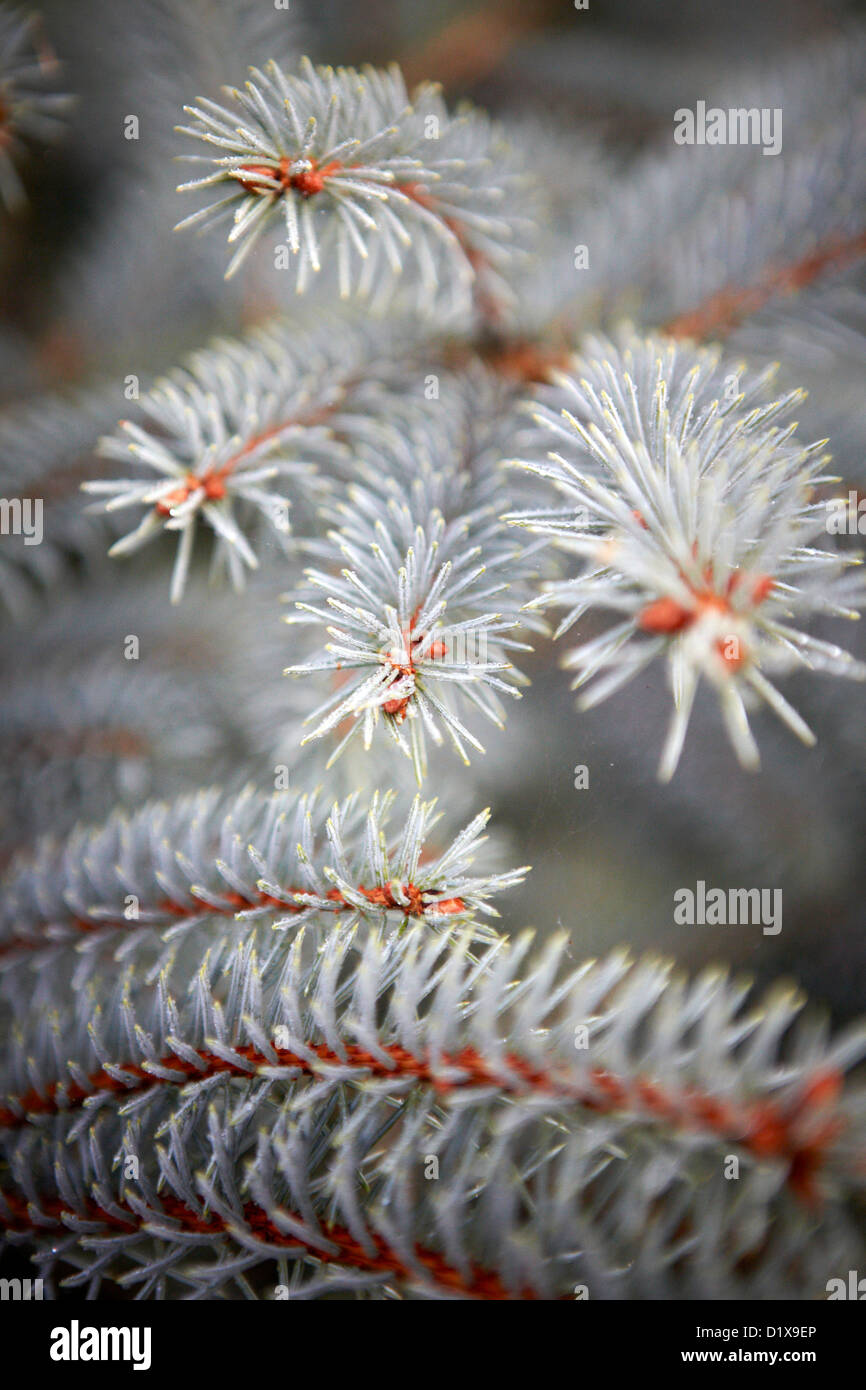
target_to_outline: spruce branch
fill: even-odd
[[[49,90],[59,64],[41,33],[36,16],[6,4],[0,7],[0,201],[10,210],[18,210],[25,201],[24,189],[16,169],[25,147],[34,141],[53,142],[62,134],[65,114],[73,98]]]
[[[226,739],[216,700],[203,698],[200,673],[178,670],[176,663],[156,660],[132,675],[124,657],[91,651],[79,663],[54,656],[20,663],[14,677],[5,682],[0,701],[0,857],[5,858],[10,848],[43,834],[47,822],[60,834],[82,817],[101,818],[116,804],[140,805],[142,794],[183,790],[190,780],[206,780],[218,766],[229,776],[224,744]],[[13,642],[7,638],[1,654],[7,658]]]
[[[301,292],[316,284],[315,306],[238,340],[219,339],[159,382],[100,450],[135,476],[86,482],[99,504],[71,515],[69,493],[95,465],[92,440],[114,425],[113,387],[68,401],[42,397],[0,418],[0,451],[16,502],[45,498],[45,546],[3,536],[0,595],[15,610],[68,575],[82,582],[44,609],[33,632],[0,631],[0,657],[17,673],[0,700],[0,816],[8,845],[26,844],[38,823],[54,832],[11,862],[0,905],[0,1241],[31,1251],[41,1275],[95,1299],[112,1282],[141,1298],[573,1298],[822,1298],[829,1278],[863,1266],[866,1028],[835,1031],[788,985],[761,997],[717,967],[688,978],[667,961],[617,952],[575,965],[566,936],[497,935],[493,901],[527,872],[502,866],[426,743],[479,749],[472,711],[499,725],[528,680],[513,664],[548,606],[564,609],[559,635],[581,626],[566,662],[588,707],[664,659],[674,706],[660,773],[674,775],[702,679],[714,688],[739,761],[757,765],[750,711],[765,703],[807,744],[814,735],[774,682],[802,668],[863,679],[866,667],[806,626],[815,617],[857,617],[864,600],[856,553],[826,542],[828,458],[804,407],[798,356],[825,374],[819,405],[857,464],[857,364],[863,355],[863,43],[795,62],[757,98],[785,108],[785,159],[764,160],[759,149],[650,150],[619,170],[602,143],[556,135],[532,119],[502,127],[468,106],[451,113],[432,85],[409,96],[398,70],[255,67],[245,88],[187,108],[201,176],[183,187],[217,199],[179,225],[227,226],[232,273],[281,226]],[[135,190],[86,255],[104,304],[129,303],[125,331],[145,360],[183,329],[190,304],[209,323],[230,321],[237,298],[213,313],[210,258],[182,257],[146,307],[139,253],[165,214],[165,145],[135,150]],[[270,9],[150,0],[135,32],[133,67],[156,33],[178,37],[162,75],[142,85],[141,126],[220,77],[235,40],[242,65],[295,39]],[[111,553],[129,553],[166,530],[179,532],[171,599],[185,592],[196,530],[214,530],[214,559],[239,586],[268,550],[288,563],[291,648],[277,657],[275,565],[251,584],[241,613],[231,595],[166,615],[143,566],[103,593],[88,563],[126,508],[139,516]],[[438,803],[371,789],[383,732],[403,755],[388,779],[441,777]],[[748,805],[717,789],[712,835],[755,865]],[[836,784],[860,766],[856,705],[839,706]],[[643,743],[634,706],[604,750],[631,748],[630,785],[641,796]],[[541,766],[536,724],[493,774],[511,795],[529,758]],[[249,319],[273,308],[277,285],[260,257],[246,281]],[[0,6],[0,197],[20,147],[9,140]],[[585,338],[624,308],[666,332]],[[656,813],[699,820],[707,789],[701,779]],[[117,653],[121,631],[141,638],[141,680]],[[121,786],[125,753],[162,799],[141,804],[143,783]],[[825,894],[855,827],[820,866]],[[307,715],[306,763],[282,761]],[[682,340],[727,337],[749,360]],[[324,702],[310,714],[305,695],[316,681]]]
[[[228,88],[229,106],[203,98],[186,109],[195,120],[180,131],[224,153],[183,156],[211,167],[203,176],[180,186],[184,190],[215,188],[223,197],[179,223],[181,227],[231,221],[230,244],[238,243],[226,274],[232,275],[268,225],[284,219],[287,243],[297,259],[297,289],[304,291],[334,244],[342,296],[352,293],[354,259],[370,265],[361,283],[367,293],[378,274],[399,275],[410,257],[429,301],[436,297],[443,249],[450,274],[468,291],[476,277],[499,270],[522,218],[514,212],[520,190],[519,179],[489,157],[498,133],[485,116],[463,107],[452,117],[435,86],[425,83],[410,100],[399,70],[317,68],[304,58],[298,75],[285,74],[273,61],[263,71],[254,68],[244,90]]]
[[[292,1124],[275,1116],[255,1148],[245,1132],[228,1124],[217,1100],[199,1129],[173,1127],[158,1148],[159,1167],[122,1189],[105,1156],[116,1135],[103,1127],[97,1143],[77,1145],[80,1167],[57,1162],[70,1149],[30,1134],[15,1155],[16,1190],[0,1194],[7,1239],[33,1246],[43,1275],[73,1267],[63,1284],[96,1298],[104,1281],[115,1281],[141,1298],[263,1297],[314,1299],[347,1289],[358,1298],[515,1299],[587,1297],[768,1298],[783,1290],[788,1298],[814,1298],[832,1272],[857,1259],[858,1246],[841,1212],[830,1208],[821,1224],[786,1200],[776,1203],[780,1218],[771,1221],[761,1175],[740,1177],[740,1209],[731,1213],[720,1185],[699,1197],[693,1174],[659,1162],[655,1150],[628,1164],[616,1150],[616,1135],[567,1133],[551,1151],[549,1121],[512,1115],[504,1126],[499,1111],[476,1118],[471,1109],[446,1113],[434,1103],[409,1108],[355,1097],[344,1107],[345,1122],[334,1136],[332,1113],[314,1114]],[[122,1161],[153,1147],[152,1130],[131,1125],[119,1142]],[[418,1171],[435,1159],[449,1184],[417,1181]],[[524,1201],[508,1201],[506,1185],[517,1181]]]
[[[476,370],[461,382],[448,378],[442,385],[449,408],[407,413],[398,440],[384,428],[372,441],[360,440],[354,451],[356,473],[362,480],[324,514],[331,526],[325,540],[307,546],[321,563],[306,572],[307,586],[292,593],[296,609],[286,622],[325,627],[330,640],[315,659],[288,667],[286,674],[302,678],[321,672],[335,673],[329,698],[309,718],[311,740],[339,732],[329,767],[358,736],[368,750],[380,723],[413,765],[419,784],[427,773],[427,737],[441,745],[444,731],[465,763],[468,747],[485,751],[455,711],[458,696],[501,728],[505,712],[500,695],[518,696],[527,679],[510,664],[511,652],[528,649],[512,632],[522,620],[521,604],[530,594],[537,546],[516,545],[499,519],[508,502],[499,469],[502,409],[508,409],[508,394],[491,376]],[[524,626],[543,627],[530,614]]]
[[[798,324],[802,289],[813,283],[831,283],[843,268],[862,266],[864,222],[864,39],[859,29],[842,38],[810,45],[807,56],[798,51],[766,72],[724,76],[709,102],[723,108],[784,109],[784,157],[766,160],[758,147],[698,145],[680,149],[664,139],[624,171],[611,170],[601,196],[574,206],[573,221],[592,257],[573,292],[573,237],[560,240],[553,256],[542,257],[526,287],[519,290],[520,318],[531,324],[556,326],[575,336],[590,321],[611,331],[625,315],[638,316],[647,327],[666,325],[678,335],[709,341],[730,333],[740,321],[765,320],[768,310],[781,309],[787,327]],[[779,355],[776,339],[769,358]]]
[[[0,601],[12,616],[19,619],[33,610],[37,596],[52,592],[55,585],[75,568],[90,568],[112,534],[111,519],[96,520],[81,509],[79,490],[83,479],[100,467],[95,454],[98,437],[116,421],[119,395],[116,383],[103,383],[70,396],[46,392],[0,412],[0,468],[3,472],[7,499],[28,522],[18,533],[5,534],[0,552]],[[36,518],[42,523],[40,543],[32,543]]]
[[[792,1297],[813,1297],[837,1262],[857,1248],[845,1204],[862,1186],[863,1096],[856,1083],[843,1088],[843,1076],[863,1055],[866,1033],[855,1027],[831,1042],[822,1021],[800,1018],[803,998],[778,989],[753,1008],[747,988],[712,970],[689,983],[659,960],[631,961],[621,954],[566,970],[562,937],[530,956],[531,932],[472,956],[471,931],[375,928],[358,933],[339,921],[316,945],[303,928],[265,960],[247,938],[219,974],[206,959],[185,999],[165,984],[130,1007],[122,1026],[96,1014],[86,991],[76,1003],[91,1028],[77,1034],[62,1014],[54,1030],[72,1056],[68,1082],[56,1074],[61,1055],[23,1065],[35,1022],[21,1026],[19,1076],[30,1088],[10,1095],[0,1113],[0,1139],[8,1173],[0,1204],[9,1235],[28,1239],[48,1269],[58,1256],[80,1269],[71,1279],[95,1294],[103,1277],[156,1292],[214,1296],[259,1265],[267,1298],[293,1261],[292,1296],[313,1297],[339,1287],[437,1297],[564,1297],[581,1281],[596,1296],[635,1295],[667,1282],[683,1296],[753,1297],[769,1281]],[[733,1154],[744,1167],[738,1184],[723,1176]],[[419,1170],[434,1158],[439,1182],[418,1182]],[[134,1182],[122,1175],[129,1155],[139,1164]]]
[[[365,362],[367,375],[376,377],[368,341],[343,330],[335,343],[328,322],[305,334],[293,325],[281,321],[238,340],[222,339],[190,357],[185,365],[157,383],[141,402],[142,419],[121,422],[121,433],[101,440],[100,451],[104,457],[128,462],[129,456],[157,477],[86,481],[83,489],[110,499],[95,506],[110,513],[139,505],[147,508],[143,521],[111,547],[110,555],[127,555],[166,530],[181,534],[171,581],[171,602],[182,599],[190,566],[196,529],[201,518],[215,533],[214,567],[226,567],[236,589],[243,587],[245,568],[256,569],[260,563],[247,532],[254,519],[264,519],[271,537],[286,538],[293,492],[314,500],[323,480],[317,480],[317,466],[326,460],[332,467],[343,451],[328,426]]]
[[[247,932],[263,944],[273,943],[273,929],[292,929],[340,914],[351,931],[359,921],[393,916],[397,922],[419,917],[432,929],[465,917],[498,915],[488,898],[521,879],[525,869],[474,877],[467,871],[483,841],[488,811],[475,816],[453,841],[436,852],[432,835],[442,813],[416,798],[397,825],[394,793],[349,796],[326,811],[321,797],[284,792],[268,795],[248,789],[238,796],[213,789],[163,803],[148,803],[130,816],[117,811],[99,829],[79,828],[64,844],[47,838],[10,868],[0,927],[0,963],[7,974],[38,966],[37,993],[51,989],[51,972],[68,968],[68,949],[75,948],[76,979],[83,979],[103,961],[142,954],[162,969],[186,939],[206,947],[214,964]],[[490,932],[479,922],[476,929],[482,936]]]
[[[728,333],[748,316],[761,309],[775,297],[798,293],[824,275],[837,274],[861,261],[866,254],[866,232],[859,232],[846,238],[838,236],[830,238],[792,264],[769,268],[757,284],[743,287],[729,286],[715,292],[701,305],[674,318],[665,328],[673,337],[701,340],[717,340]]]
[[[288,773],[305,785],[316,786],[322,778],[312,756],[296,757],[300,723],[308,708],[293,706],[275,649],[281,635],[278,589],[262,574],[241,599],[229,591],[199,596],[203,601],[172,608],[161,601],[162,572],[110,572],[102,566],[102,582],[76,583],[68,570],[63,602],[42,605],[24,643],[21,624],[0,625],[0,667],[11,674],[0,685],[0,861],[50,831],[65,836],[78,824],[100,824],[114,808],[138,809],[145,799],[168,799],[214,782],[236,792],[253,779],[266,786],[287,785]],[[334,800],[358,785],[357,779],[328,785]],[[88,636],[70,651],[68,635],[83,632]],[[278,784],[273,780],[280,767],[286,772]]]
[[[837,277],[848,269],[862,264],[866,251],[864,156],[866,152],[866,105],[859,85],[852,90],[850,104],[818,139],[794,153],[784,166],[768,173],[755,170],[739,196],[715,197],[691,232],[688,250],[677,236],[672,247],[666,295],[678,308],[666,325],[673,336],[707,340],[723,338],[742,322],[776,301],[796,310],[796,296],[812,284]],[[745,245],[741,234],[743,202],[750,206],[750,235]]]
[[[617,349],[613,344],[589,343],[587,353],[548,395],[561,411],[561,422],[548,400],[537,416],[540,425],[570,441],[570,456],[552,452],[547,463],[527,462],[527,469],[552,482],[568,502],[564,509],[515,515],[511,520],[553,537],[586,565],[577,577],[552,584],[537,602],[563,604],[568,610],[558,632],[565,632],[590,608],[616,613],[616,623],[569,654],[567,665],[577,671],[574,688],[596,681],[581,701],[584,709],[611,695],[659,655],[666,656],[675,709],[660,763],[660,777],[669,779],[677,767],[700,678],[714,685],[733,748],[744,767],[757,767],[758,752],[748,724],[748,707],[763,701],[807,744],[815,736],[765,673],[803,668],[863,679],[866,669],[840,648],[803,631],[794,621],[817,612],[855,619],[864,600],[860,578],[850,572],[858,557],[815,544],[825,530],[826,508],[816,494],[829,481],[820,444],[800,446],[790,425],[779,426],[798,398],[795,392],[774,402],[766,397],[767,376],[751,381],[725,405],[716,394],[720,384],[718,358],[649,340]],[[726,376],[737,386],[742,368],[732,366]]]

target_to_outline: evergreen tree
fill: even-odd
[[[865,774],[855,699],[866,670],[853,624],[865,602],[858,550],[866,215],[866,41],[857,28],[791,52],[771,69],[688,70],[707,92],[693,125],[661,100],[659,132],[632,149],[588,120],[578,135],[511,100],[497,119],[389,66],[328,67],[314,60],[346,18],[228,0],[86,3],[82,27],[0,6],[0,272],[11,285],[39,233],[63,247],[40,274],[25,347],[12,320],[2,334],[0,603],[3,899],[0,905],[0,1225],[6,1246],[27,1251],[55,1297],[122,1286],[139,1298],[726,1298],[816,1298],[863,1259],[864,1110],[862,1001],[837,989],[833,1025],[787,983],[756,990],[717,960],[755,955],[765,981],[795,965],[814,901],[834,907]],[[601,847],[600,876],[619,880],[609,849],[619,836],[645,850],[627,894],[638,917],[657,850],[669,929],[633,943],[562,877],[563,821]],[[824,751],[810,787],[837,838],[836,860],[797,850],[799,790],[816,740]],[[786,802],[793,868],[783,870],[740,816],[744,796],[752,818]],[[123,65],[112,105],[82,51],[97,22]],[[545,785],[546,730],[573,791],[564,811]],[[685,891],[694,924],[728,928],[697,949],[673,912]],[[817,960],[864,961],[860,944],[836,935]],[[729,853],[724,888],[706,887],[722,859],[699,851],[702,834]],[[56,212],[72,182],[91,219]],[[681,941],[686,970],[643,949]],[[560,656],[585,712],[561,699]],[[597,91],[622,80],[623,66],[598,64]],[[627,806],[603,769],[622,763]],[[679,888],[687,862],[701,891]],[[178,192],[174,155],[189,162]]]

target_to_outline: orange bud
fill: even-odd
[[[638,626],[646,631],[657,633],[674,633],[686,626],[693,620],[693,613],[689,610],[685,609],[675,600],[669,597],[664,597],[649,604],[638,618]]]

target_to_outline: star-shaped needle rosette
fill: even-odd
[[[537,603],[564,605],[568,610],[559,633],[573,626],[588,609],[605,609],[619,616],[608,629],[569,652],[564,665],[577,672],[574,689],[593,683],[580,700],[584,709],[601,702],[659,656],[666,656],[675,709],[659,766],[662,779],[669,780],[677,767],[701,677],[713,684],[734,750],[742,765],[754,769],[760,761],[747,712],[759,703],[767,703],[805,744],[815,742],[812,731],[768,677],[802,667],[862,679],[866,668],[842,649],[805,632],[797,623],[815,612],[856,619],[865,598],[862,575],[851,570],[859,557],[815,545],[825,526],[826,508],[816,494],[827,478],[819,446],[792,447],[789,432],[767,432],[758,439],[736,434],[707,469],[696,446],[681,448],[673,438],[652,455],[643,442],[619,434],[611,440],[593,425],[589,431],[597,456],[584,467],[555,455],[537,471],[554,480],[569,505],[561,511],[536,514],[540,525],[586,565],[577,577],[550,584]],[[513,519],[531,527],[532,516]]]
[[[244,88],[225,88],[225,105],[203,98],[186,108],[192,123],[177,128],[206,152],[180,156],[205,167],[202,175],[181,185],[179,191],[218,195],[177,226],[204,228],[229,222],[228,242],[234,249],[226,275],[232,276],[266,230],[283,221],[287,248],[296,266],[296,288],[302,293],[328,262],[334,261],[342,298],[358,290],[368,296],[412,264],[427,307],[455,280],[469,299],[476,281],[492,279],[483,292],[509,290],[501,271],[536,230],[528,204],[533,183],[515,164],[499,126],[465,104],[451,114],[436,85],[423,83],[410,96],[398,68],[331,69],[302,58],[297,73],[286,73],[274,62],[253,70]]]
[[[291,499],[283,489],[287,479],[322,488],[314,462],[297,457],[300,445],[314,451],[319,433],[281,412],[271,394],[253,392],[221,395],[204,387],[191,373],[178,372],[176,380],[164,379],[142,401],[146,422],[121,421],[119,435],[100,440],[100,452],[104,457],[134,462],[157,477],[92,480],[82,485],[85,491],[110,498],[96,505],[109,513],[134,506],[148,509],[139,524],[111,547],[109,554],[116,557],[132,554],[164,531],[179,533],[180,539],[171,580],[171,602],[180,602],[189,572],[196,531],[202,522],[215,533],[214,568],[226,567],[235,589],[243,589],[245,570],[258,568],[259,560],[248,534],[255,522],[264,522],[272,536],[282,541],[289,535]]]
[[[381,500],[355,487],[349,509],[365,538],[355,540],[343,531],[332,533],[325,554],[348,562],[339,574],[314,568],[307,571],[308,593],[324,593],[326,606],[296,600],[296,612],[285,619],[291,623],[324,623],[330,639],[319,658],[287,668],[286,674],[299,677],[325,671],[333,673],[332,694],[306,721],[315,725],[305,742],[336,731],[339,740],[329,766],[359,734],[368,749],[380,723],[412,762],[420,784],[427,769],[426,737],[441,745],[445,731],[463,761],[468,762],[467,745],[483,753],[483,746],[455,713],[456,696],[464,699],[501,728],[505,713],[499,693],[518,697],[526,679],[508,660],[511,648],[528,649],[508,633],[520,623],[505,582],[495,574],[504,556],[491,557],[490,570],[480,560],[480,547],[466,547],[466,527],[447,523],[441,513],[433,512],[426,525],[413,526],[410,511],[396,502],[387,505],[383,521]],[[398,549],[398,539],[407,532],[413,541],[405,551]],[[371,519],[371,537],[360,523],[367,509]],[[489,612],[489,602],[495,594],[503,611]]]

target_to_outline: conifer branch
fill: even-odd
[[[430,84],[409,95],[398,70],[282,65],[296,36],[272,10],[154,1],[131,24],[134,193],[71,259],[86,272],[62,315],[85,359],[109,319],[80,310],[97,285],[99,303],[125,306],[114,351],[148,363],[201,323],[230,324],[238,298],[214,304],[211,257],[183,257],[150,302],[151,231],[166,217],[165,134],[179,92],[211,89],[236,46],[240,62],[267,62],[221,102],[200,98],[186,110],[200,175],[183,187],[213,200],[179,224],[229,234],[230,277],[246,258],[244,322],[258,322],[281,301],[286,266],[315,302],[238,339],[221,337],[150,387],[116,430],[118,385],[39,397],[1,416],[0,597],[16,615],[45,602],[32,631],[0,631],[0,656],[16,675],[0,700],[0,1240],[30,1251],[45,1278],[96,1299],[110,1283],[141,1298],[822,1298],[831,1276],[863,1267],[866,1028],[832,1029],[790,985],[756,999],[747,984],[718,968],[683,976],[669,962],[618,951],[576,964],[546,884],[530,905],[546,940],[498,935],[494,903],[527,869],[503,867],[485,824],[429,752],[447,739],[467,762],[477,713],[502,729],[508,697],[521,696],[525,635],[547,630],[544,609],[564,610],[556,635],[577,632],[566,661],[589,707],[664,661],[673,709],[660,772],[672,778],[702,683],[713,686],[737,758],[753,768],[752,709],[766,703],[804,743],[815,737],[775,677],[804,670],[866,678],[866,667],[811,628],[813,618],[856,618],[865,601],[858,554],[828,540],[826,489],[836,484],[804,394],[789,385],[827,382],[820,394],[849,466],[857,457],[856,365],[864,344],[862,44],[784,70],[785,160],[755,150],[672,150],[670,139],[620,167],[602,139],[450,109]],[[16,192],[22,140],[50,138],[64,98],[46,97],[24,21],[0,7],[0,199]],[[213,558],[239,588],[266,555],[276,562],[248,590],[167,614],[153,599],[162,570],[141,562],[104,587],[92,559],[135,551],[168,530],[179,538],[169,592],[176,603],[188,589],[196,532],[214,531]],[[537,723],[485,777],[502,799],[551,771]],[[643,782],[641,708],[602,737],[631,743],[631,786]],[[654,336],[590,337],[628,308]],[[69,169],[113,171],[108,142],[71,155]],[[406,772],[440,781],[438,803],[403,794]],[[839,764],[856,752],[856,708],[839,721]],[[45,541],[26,534],[24,503],[45,503]],[[753,364],[682,339],[736,339]],[[686,785],[665,815],[706,801],[706,785]],[[741,823],[718,787],[712,827]],[[40,363],[25,362],[7,395],[38,380]],[[375,792],[379,756],[404,755]],[[291,604],[280,648],[276,583]],[[137,63],[153,40],[171,64]]]
[[[544,429],[567,441],[567,451],[524,466],[554,484],[568,504],[562,509],[513,515],[512,521],[552,537],[586,565],[577,578],[556,582],[535,603],[557,602],[568,610],[557,632],[563,634],[588,610],[596,607],[619,616],[609,629],[570,653],[567,664],[577,672],[574,689],[595,682],[581,701],[585,709],[612,694],[658,656],[666,656],[675,710],[661,758],[660,777],[670,779],[678,763],[699,682],[704,677],[716,688],[727,731],[741,764],[755,768],[759,755],[748,724],[747,706],[764,702],[806,743],[815,742],[813,733],[765,674],[803,668],[863,679],[866,669],[838,647],[804,632],[791,621],[816,612],[855,619],[864,600],[861,580],[848,572],[858,557],[816,544],[825,529],[826,507],[815,495],[829,481],[820,444],[803,447],[783,420],[797,400],[796,392],[775,401],[766,394],[767,374],[739,389],[740,367],[720,369],[717,356],[672,349],[672,345],[650,339],[618,349],[612,344],[590,343],[586,357],[575,361],[571,375],[562,374],[535,418]],[[735,385],[727,403],[718,395],[724,376]]]
[[[0,967],[7,974],[39,968],[38,994],[51,990],[68,963],[65,951],[75,950],[77,981],[112,959],[148,958],[154,971],[174,959],[177,943],[189,941],[207,948],[214,963],[238,941],[273,943],[273,930],[297,928],[339,915],[350,932],[359,921],[392,917],[397,921],[421,918],[431,929],[465,917],[498,916],[488,898],[521,879],[526,869],[472,877],[467,870],[483,841],[488,812],[475,816],[450,845],[436,853],[429,842],[441,814],[432,803],[412,802],[395,828],[395,794],[373,795],[365,804],[358,793],[325,810],[320,796],[307,797],[287,792],[222,794],[215,789],[165,803],[149,803],[131,816],[115,812],[100,829],[79,828],[63,845],[46,839],[9,869],[0,925]],[[478,923],[477,932],[489,936],[489,929]]]
[[[0,202],[11,210],[18,210],[25,201],[24,189],[16,169],[25,147],[34,141],[52,142],[62,134],[65,114],[73,98],[49,90],[59,64],[40,31],[38,21],[34,15],[5,4],[0,7]]]
[[[367,264],[359,285],[367,294],[379,275],[399,275],[410,257],[430,301],[437,293],[443,251],[449,276],[468,290],[477,276],[497,273],[524,218],[513,209],[520,192],[518,180],[489,158],[498,136],[486,117],[465,107],[452,117],[435,86],[424,84],[410,101],[399,70],[317,68],[304,58],[297,76],[284,73],[275,62],[253,71],[244,91],[229,88],[230,107],[203,98],[187,109],[194,122],[180,131],[225,153],[184,156],[211,167],[203,176],[180,186],[183,191],[214,188],[224,196],[178,224],[183,227],[231,221],[230,244],[238,243],[226,275],[232,275],[271,222],[284,219],[287,244],[297,260],[297,289],[302,292],[321,269],[333,241],[342,297],[353,292],[355,259]]]
[[[18,532],[4,535],[0,552],[0,601],[12,616],[19,619],[32,610],[39,595],[49,592],[76,564],[91,565],[112,534],[111,518],[97,520],[82,511],[79,490],[84,479],[100,467],[95,454],[98,437],[117,420],[119,394],[115,382],[80,392],[71,397],[45,393],[0,413],[0,462],[6,482],[6,495],[12,507],[20,507],[23,522]],[[32,538],[41,531],[38,545]]]
[[[509,400],[499,383],[478,371],[443,382],[450,408],[407,419],[399,440],[383,430],[372,448],[362,441],[355,449],[356,473],[362,480],[325,517],[333,523],[324,541],[309,546],[321,564],[307,571],[307,587],[294,593],[296,613],[286,619],[290,624],[325,625],[330,640],[316,659],[287,668],[287,674],[299,678],[322,672],[334,672],[332,692],[307,722],[316,724],[307,739],[318,739],[336,730],[340,738],[329,764],[358,736],[368,750],[380,723],[412,762],[419,784],[427,772],[426,737],[441,745],[444,731],[465,763],[468,747],[485,750],[455,711],[459,696],[501,728],[505,717],[500,695],[518,696],[526,678],[511,665],[510,652],[528,649],[512,633],[522,619],[528,627],[544,627],[520,613],[521,596],[529,597],[537,547],[516,545],[499,519],[507,502],[499,468],[501,411]]]
[[[757,284],[740,288],[731,286],[711,294],[708,300],[691,311],[679,315],[666,325],[665,331],[675,338],[690,338],[702,341],[719,339],[727,334],[745,318],[761,309],[774,297],[797,293],[824,275],[837,273],[857,263],[866,255],[866,231],[847,238],[832,237],[794,263],[774,269],[770,268]]]
[[[285,1248],[293,1250],[292,1296],[309,1297],[341,1286],[436,1296],[563,1297],[587,1281],[592,1296],[640,1292],[648,1273],[695,1297],[720,1288],[735,1297],[753,1297],[764,1266],[790,1296],[814,1296],[847,1239],[845,1201],[863,1185],[863,1093],[841,1081],[866,1048],[862,1027],[828,1042],[825,1028],[797,1019],[803,1000],[777,990],[758,1009],[747,1008],[748,990],[713,971],[689,983],[658,961],[631,962],[623,955],[565,970],[563,938],[530,957],[531,933],[470,954],[471,928],[431,935],[425,924],[354,931],[341,921],[317,939],[305,927],[264,955],[247,940],[219,971],[206,955],[186,998],[162,976],[157,987],[129,994],[122,1026],[94,1010],[89,991],[81,991],[54,1026],[69,1060],[67,1082],[45,1054],[24,1064],[40,1030],[34,1016],[20,1023],[19,1075],[32,1083],[4,1101],[0,1142],[9,1176],[0,1201],[4,1225],[42,1246],[41,1260],[69,1259],[94,1294],[102,1278],[193,1296],[216,1292],[242,1270],[266,1269],[260,1297],[287,1281]],[[662,1244],[645,1268],[637,1255],[649,1206]],[[136,1179],[110,1174],[117,1148],[138,1163]],[[693,1204],[696,1174],[715,1219],[701,1222]],[[735,1185],[722,1174],[733,1153],[746,1168]],[[417,1184],[418,1168],[436,1159],[437,1182]],[[793,1246],[808,1234],[809,1261],[793,1259]],[[58,1245],[54,1231],[60,1220],[76,1239]],[[686,1248],[672,1236],[685,1223],[691,1238]],[[52,1159],[59,1142],[69,1157],[59,1168]],[[515,1182],[535,1200],[515,1204]],[[88,1056],[102,1062],[87,1075]]]
[[[111,556],[127,555],[166,530],[181,534],[171,581],[171,602],[180,602],[187,580],[199,518],[215,532],[214,567],[226,567],[236,588],[243,588],[245,567],[256,570],[259,561],[247,533],[254,518],[264,520],[272,537],[283,538],[290,533],[290,511],[298,494],[312,501],[322,492],[316,469],[322,461],[334,466],[344,452],[328,424],[344,405],[358,377],[375,378],[376,366],[369,359],[370,343],[343,330],[335,344],[329,323],[308,334],[299,334],[294,325],[280,321],[241,340],[219,340],[155,386],[141,401],[142,420],[121,421],[121,433],[101,440],[101,454],[125,462],[130,457],[157,477],[86,481],[81,487],[89,493],[109,496],[96,506],[109,513],[139,505],[148,509],[138,526],[111,546]]]

